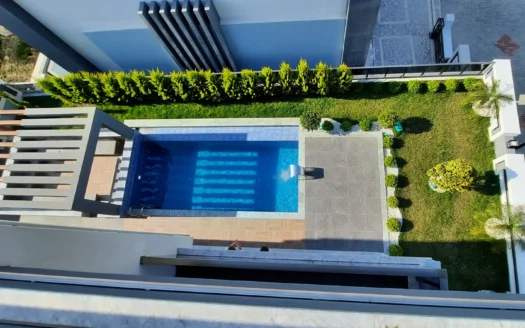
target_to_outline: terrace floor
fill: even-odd
[[[383,252],[383,216],[386,215],[384,181],[382,150],[382,144],[379,137],[381,133],[374,133],[372,137],[310,137],[305,139],[305,166],[324,169],[324,175],[323,179],[306,180],[305,191],[306,199],[305,204],[306,240],[305,248],[310,249],[354,251],[368,251]]]

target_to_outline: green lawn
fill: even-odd
[[[406,132],[398,139],[402,145],[396,153],[401,159],[400,177],[403,188],[398,189],[398,195],[402,200],[405,222],[401,242],[406,255],[430,257],[440,261],[448,271],[450,289],[469,290],[487,289],[506,292],[508,283],[505,255],[491,253],[491,243],[481,242],[470,235],[470,229],[483,223],[474,221],[472,217],[475,212],[484,209],[488,202],[500,200],[492,188],[487,187],[480,191],[438,194],[428,189],[426,171],[439,162],[461,157],[470,162],[481,176],[492,169],[491,162],[494,156],[493,146],[488,142],[488,120],[461,109],[460,103],[465,94],[461,93],[449,94],[436,94],[414,95],[405,94],[374,97],[363,94],[353,99],[323,98],[289,99],[277,101],[213,105],[185,104],[120,106],[98,106],[120,120],[145,118],[215,118],[238,117],[297,117],[306,108],[318,110],[324,117],[341,118],[349,117],[356,120],[367,117],[374,118],[384,109],[394,109],[404,123]]]

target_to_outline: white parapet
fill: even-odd
[[[517,105],[515,97],[515,91],[511,65],[511,61],[507,59],[495,59],[492,71],[484,76],[485,83],[489,85],[492,83],[492,80],[496,80],[500,81],[499,92],[510,95],[514,98],[514,101],[510,103],[501,103],[501,107],[498,120],[494,119],[496,118],[491,119],[491,125],[489,129],[490,142],[505,134],[508,135],[510,134],[517,135],[521,134],[521,129],[519,123],[519,119]]]

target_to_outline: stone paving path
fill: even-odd
[[[367,66],[409,65],[422,64],[430,64],[434,62],[434,56],[432,52],[432,42],[429,38],[429,33],[433,24],[431,0],[383,0],[380,7],[378,19],[374,32],[372,43],[372,48],[367,59]]]

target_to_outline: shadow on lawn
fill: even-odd
[[[409,180],[406,176],[400,175],[398,177],[398,181],[397,188],[404,188],[408,187],[410,183],[409,184]]]
[[[497,176],[493,170],[479,173],[476,179],[475,184],[473,187],[473,190],[482,194],[487,195],[496,195],[501,194],[499,179],[498,174]]]
[[[396,164],[398,168],[403,168],[407,163],[407,162],[404,158],[400,157],[396,157]]]
[[[433,123],[429,120],[425,118],[415,117],[411,117],[402,121],[403,128],[406,133],[414,134],[418,134],[423,133],[430,131],[433,125]]]

